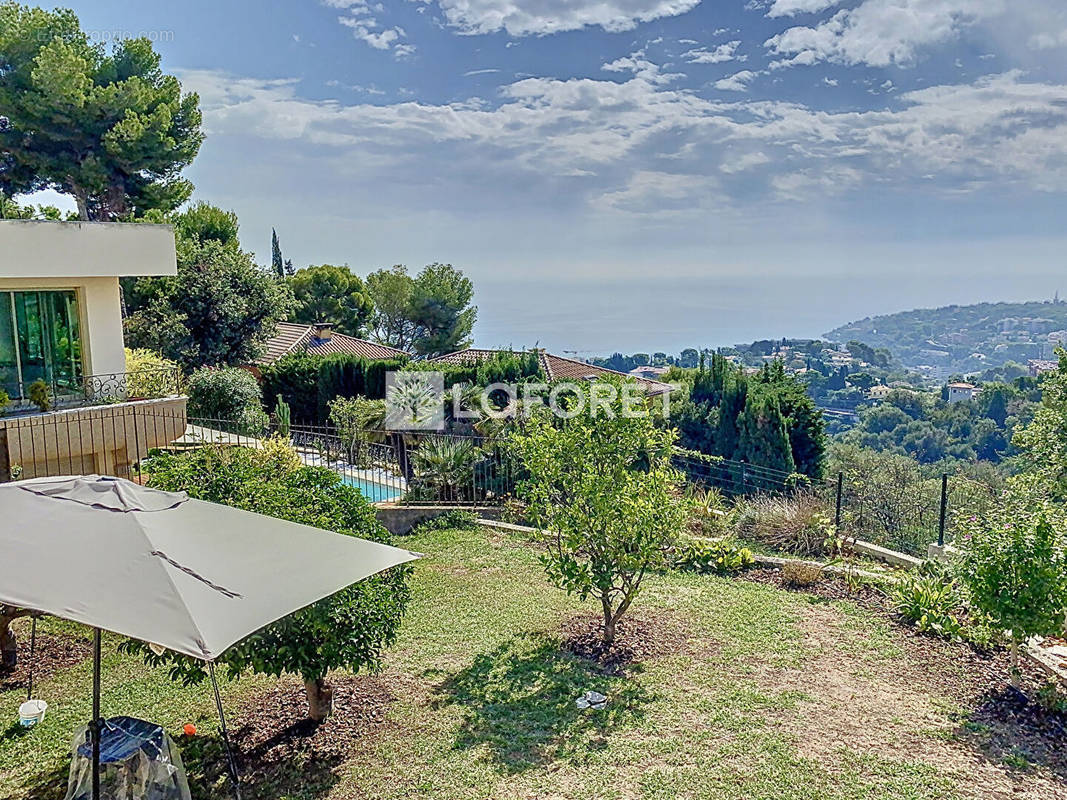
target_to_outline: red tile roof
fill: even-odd
[[[270,364],[289,353],[305,351],[315,355],[325,355],[335,353],[346,353],[367,359],[382,360],[410,356],[405,351],[335,332],[327,339],[322,339],[315,336],[316,326],[283,322],[278,324],[277,334],[267,341],[265,353],[259,360],[258,364]]]
[[[542,350],[537,350],[542,369],[549,381],[562,379],[585,380],[602,376],[609,376],[633,380],[644,387],[650,395],[659,395],[673,391],[673,387],[666,383],[633,376],[573,359],[549,354]],[[512,352],[490,349],[469,348],[429,359],[438,362],[464,364],[483,360],[499,352]]]

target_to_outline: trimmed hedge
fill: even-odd
[[[495,383],[517,383],[537,379],[542,381],[547,379],[541,368],[539,359],[536,351],[518,352],[500,351],[481,361],[461,364],[424,361],[408,365],[405,369],[412,370],[437,371],[444,373],[446,389],[458,384],[470,384],[482,387]]]
[[[382,399],[385,395],[385,376],[388,371],[398,371],[407,365],[406,359],[370,360],[347,354],[335,354],[320,356],[298,353],[285,356],[262,370],[262,393],[268,405],[272,405],[279,393],[291,408],[292,421],[296,424],[329,424],[329,404],[334,398],[363,396],[372,399]]]

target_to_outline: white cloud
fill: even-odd
[[[623,187],[603,193],[592,202],[595,207],[632,214],[659,216],[675,216],[681,213],[702,213],[708,206],[716,203],[719,198],[718,187],[715,181],[704,176],[648,170],[639,170],[630,176]]]
[[[729,174],[733,174],[745,171],[768,163],[772,160],[763,151],[755,151],[742,154],[735,158],[724,158],[722,163],[719,167],[720,171]]]
[[[421,0],[425,2],[435,1],[442,11],[449,25],[466,34],[487,34],[503,30],[512,36],[541,35],[590,27],[600,27],[608,31],[623,31],[633,29],[639,23],[683,14],[698,6],[701,0]]]
[[[730,91],[744,92],[748,90],[748,85],[757,75],[757,73],[749,70],[743,70],[726,77],[717,81],[713,84],[716,89]]]
[[[396,58],[403,58],[411,55],[417,50],[414,45],[399,41],[407,36],[404,29],[398,26],[387,27],[381,24],[372,14],[384,12],[384,7],[380,4],[371,4],[365,0],[323,0],[324,4],[330,7],[342,9],[344,13],[338,17],[338,22],[351,30],[355,38],[378,50],[391,50]]]
[[[823,83],[828,86],[835,87],[839,85],[839,80],[834,78],[824,77],[823,79]]]
[[[602,65],[602,69],[609,72],[631,72],[635,77],[653,84],[666,84],[674,80],[686,77],[681,73],[665,73],[661,71],[661,67],[647,59],[644,49],[632,53],[629,57],[620,58]]]
[[[965,26],[1002,14],[1007,8],[1005,0],[865,0],[855,8],[841,10],[828,19],[812,27],[793,27],[769,39],[764,45],[774,54],[788,57],[776,63],[776,67],[810,64],[820,61],[876,66],[909,65],[914,61],[919,50],[957,36]]]
[[[742,61],[746,60],[746,56],[736,56],[737,47],[741,44],[740,39],[719,45],[710,51],[705,47],[690,50],[682,55],[689,63],[704,64],[713,64],[736,60]]]
[[[1067,28],[1056,33],[1050,32],[1044,32],[1038,33],[1032,36],[1029,43],[1031,47],[1041,50],[1062,47],[1067,47]]]
[[[497,68],[485,68],[481,69],[471,70],[464,73],[463,74],[464,77],[468,77],[481,75],[486,74],[499,73],[501,70]]]
[[[768,17],[794,16],[798,14],[818,12],[839,4],[844,0],[774,0],[767,13]]]
[[[761,196],[789,200],[866,187],[906,187],[923,192],[973,192],[979,189],[1021,187],[1027,191],[1067,192],[1067,85],[1027,82],[1016,72],[987,77],[973,83],[939,86],[895,95],[890,108],[874,111],[829,112],[777,101],[714,101],[638,77],[621,83],[606,80],[531,78],[508,84],[492,105],[479,99],[440,105],[407,102],[385,105],[308,100],[298,96],[296,81],[238,79],[212,72],[186,72],[181,75],[186,88],[200,92],[206,130],[213,136],[251,136],[280,140],[304,159],[314,152],[347,170],[353,165],[387,183],[424,186],[427,169],[439,176],[436,183],[460,194],[474,180],[495,186],[522,185],[525,192],[560,191],[554,181],[567,180],[567,194],[603,208],[639,209],[644,196],[649,212],[662,203],[682,206],[705,199],[710,174],[718,176],[718,202],[743,204]]]

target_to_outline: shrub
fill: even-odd
[[[836,550],[836,538],[831,511],[816,497],[806,492],[790,496],[760,495],[742,503],[738,509],[736,527],[741,536],[776,550],[799,555],[819,555]]]
[[[266,430],[268,421],[260,400],[261,395],[258,383],[253,375],[244,369],[233,367],[218,368],[206,367],[193,372],[188,381],[188,413],[190,417],[250,435],[260,434]]]
[[[1012,479],[998,506],[982,518],[975,516],[958,523],[961,533],[955,542],[963,550],[959,573],[973,607],[987,615],[995,628],[1008,632],[1011,642],[1013,683],[1018,681],[1018,647],[1033,636],[1048,636],[1062,633],[1067,602],[1067,536],[1067,522],[1062,508],[1040,494],[1028,479]]]
[[[354,672],[378,667],[383,649],[394,641],[410,595],[407,583],[410,567],[404,565],[370,577],[271,624],[225,651],[219,659],[234,677],[248,671],[272,675],[291,673],[302,675],[308,696],[310,717],[319,721],[329,712],[331,693],[325,677],[330,669],[344,668]],[[301,466],[295,452],[279,440],[268,441],[262,449],[207,446],[182,455],[155,454],[150,463],[149,486],[166,490],[188,492],[191,497],[216,502],[387,544],[389,535],[378,522],[373,508],[358,490],[344,484],[336,473],[324,468]],[[172,678],[190,683],[206,678],[202,662],[168,651],[158,657],[140,642],[126,642],[124,649],[142,654],[149,665],[169,664]]]
[[[348,459],[351,463],[362,464],[368,460],[368,446],[380,433],[383,428],[386,411],[384,400],[373,400],[362,397],[344,398],[338,397],[329,402],[329,420],[336,429],[343,448],[348,452]]]
[[[0,416],[3,415],[11,404],[11,399],[9,393],[0,387]]]
[[[148,349],[127,349],[125,351],[125,366],[127,374],[125,378],[125,396],[129,399],[161,397],[176,393],[180,388],[177,384],[178,367],[176,363]]]
[[[323,356],[311,355],[302,352],[287,355],[262,369],[263,395],[271,404],[279,393],[291,407],[294,422],[306,424],[325,424],[329,418],[332,404],[336,399],[361,397],[377,400],[384,399],[386,372],[402,370],[408,362],[404,359],[368,360],[351,354],[339,353]]]
[[[475,530],[479,527],[477,514],[466,510],[452,510],[440,515],[420,522],[412,532],[438,531],[443,530]]]
[[[964,638],[964,623],[966,612],[964,599],[953,581],[941,574],[920,571],[903,575],[890,592],[890,600],[894,611],[906,620],[915,624],[920,631],[955,640]]]
[[[823,567],[818,564],[803,562],[791,561],[784,564],[781,571],[783,585],[792,588],[808,588],[821,582],[824,576]]]
[[[339,353],[322,357],[319,363],[317,379],[318,417],[321,421],[328,416],[330,402],[339,397],[352,397],[361,396],[377,400],[385,398],[385,379],[387,371],[400,371],[407,363],[406,359],[380,360],[369,360],[346,354]]]
[[[413,460],[415,471],[412,489],[416,499],[433,499],[443,501],[473,500],[475,466],[481,452],[471,439],[440,436],[427,436],[415,450]]]
[[[726,534],[732,523],[732,510],[728,508],[723,494],[717,488],[696,488],[689,491],[689,497],[692,503],[689,519],[689,530],[694,536],[712,538],[722,537]]]
[[[41,412],[47,412],[52,408],[53,400],[51,389],[47,383],[42,379],[37,379],[30,384],[28,388],[28,395],[30,402],[37,406]]]
[[[682,541],[673,551],[672,566],[677,569],[705,574],[712,573],[723,575],[738,573],[753,566],[755,562],[752,552],[739,544],[733,539],[728,537],[719,539],[697,539],[693,538]]]

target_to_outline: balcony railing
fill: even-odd
[[[166,397],[182,394],[182,376],[180,370],[175,367],[150,369],[128,372],[85,376],[79,379],[64,378],[7,386],[0,385],[11,395],[11,404],[6,413],[27,413],[41,410],[37,399],[46,399],[50,409],[65,409]]]

